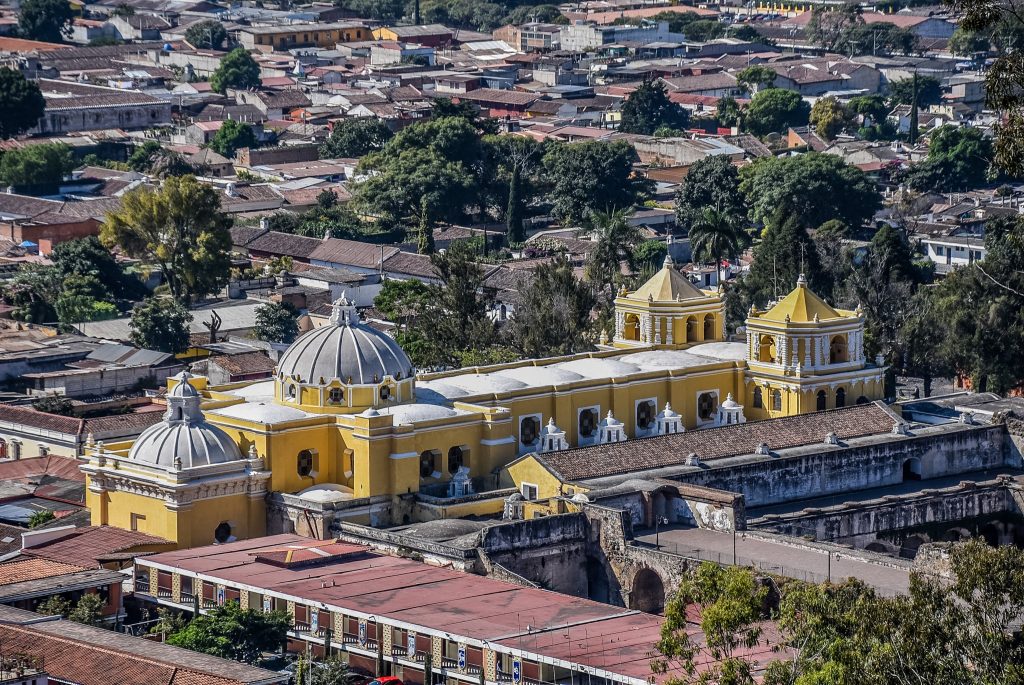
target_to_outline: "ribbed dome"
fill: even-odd
[[[170,470],[175,470],[241,460],[242,456],[238,447],[225,432],[203,420],[194,421],[161,422],[150,427],[141,434],[129,451],[129,459],[158,466]]]
[[[174,377],[178,384],[166,394],[167,410],[162,421],[143,431],[130,450],[128,459],[161,467],[170,470],[177,470],[241,460],[242,456],[238,447],[226,432],[206,422],[200,408],[201,396],[189,382],[190,374],[183,372]]]
[[[386,375],[397,379],[409,377],[413,372],[412,363],[398,344],[388,336],[358,321],[354,309],[343,299],[335,304],[330,324],[306,333],[297,339],[282,356],[278,364],[278,372],[286,377],[298,378],[301,383],[310,384],[327,383],[336,378],[344,383],[361,384],[380,383]]]

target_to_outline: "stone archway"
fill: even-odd
[[[643,568],[634,576],[630,598],[630,608],[648,613],[660,613],[664,610],[665,602],[665,590],[664,583],[659,574],[649,568]]]
[[[928,541],[925,536],[917,535],[912,535],[904,541],[900,549],[900,556],[906,559],[914,559],[921,545],[926,543]]]

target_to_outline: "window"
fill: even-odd
[[[146,521],[146,516],[136,513],[131,513],[130,518],[130,529],[137,532],[141,530],[139,523]]]
[[[533,445],[539,440],[540,423],[539,419],[535,416],[527,416],[522,419],[520,425],[520,442],[524,445]]]
[[[769,335],[762,335],[759,341],[758,357],[758,361],[768,363],[774,363],[776,360],[776,355],[777,351],[774,337]]]
[[[6,440],[0,438],[0,459],[8,457],[8,446]]]
[[[596,433],[599,420],[599,413],[597,409],[593,408],[588,408],[580,411],[578,419],[578,431],[581,439],[585,439],[593,437]]]
[[[458,446],[453,446],[448,453],[448,469],[449,473],[454,474],[460,470],[464,464],[464,453],[462,447]]]
[[[333,403],[340,403],[344,401],[344,390],[341,388],[331,388],[329,392],[329,401]]]
[[[537,485],[523,482],[521,485],[521,493],[526,500],[536,500],[539,494]]]
[[[431,478],[437,470],[437,466],[436,462],[437,454],[433,449],[422,453],[420,459],[420,474],[421,478]]]
[[[703,339],[706,341],[710,341],[715,339],[715,317],[709,314],[705,316],[703,324]]]
[[[935,252],[937,256],[943,256],[944,254],[944,247],[940,245],[936,245],[938,246],[935,246]]]
[[[763,399],[762,392],[760,388],[755,388],[753,392],[752,402],[752,406],[759,409],[763,408]]]
[[[773,390],[772,393],[772,410],[777,411],[782,411],[782,396],[780,390]]]
[[[836,389],[835,406],[838,408],[845,406],[845,402],[846,392],[843,388]]]
[[[846,339],[842,336],[838,335],[831,338],[829,353],[829,363],[833,364],[848,362]]]
[[[221,522],[216,528],[214,533],[216,542],[221,543],[228,542],[232,537],[232,529],[229,523],[225,522]]]
[[[817,392],[816,399],[816,410],[819,411],[825,410],[827,405],[827,396],[825,390],[821,390]]]
[[[293,384],[288,384],[286,391],[286,395],[288,400],[293,401],[296,399],[297,393],[297,387]]]
[[[297,457],[297,471],[300,477],[310,477],[313,471],[314,464],[313,453],[309,450],[302,450]]]
[[[698,396],[697,405],[698,419],[705,421],[713,419],[717,408],[717,398],[715,393],[703,393]]]
[[[391,395],[390,387],[385,385],[380,387],[379,393],[380,399],[385,401],[389,399]]]
[[[638,403],[636,409],[636,425],[639,430],[647,430],[653,425],[656,413],[655,402],[651,400],[646,400]]]

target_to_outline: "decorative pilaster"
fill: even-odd
[[[662,323],[665,319],[662,317],[653,317],[654,331],[654,344],[661,344],[661,331]]]
[[[389,655],[393,653],[393,627],[386,625],[378,624],[383,634],[382,636],[383,640],[383,652],[385,655]]]
[[[812,368],[812,349],[813,338],[803,338],[805,348],[804,349],[805,353],[803,365],[807,368]]]
[[[239,602],[240,608],[244,610],[250,608],[250,592],[246,590],[240,590]]]
[[[181,603],[181,577],[179,573],[172,573],[171,581],[172,583],[171,587],[172,601],[176,603]]]
[[[485,648],[483,651],[483,661],[484,677],[486,681],[497,682],[496,655],[494,651]]]
[[[673,345],[673,339],[674,317],[670,317],[672,316],[666,318],[667,323],[666,344]]]
[[[296,605],[294,601],[287,601],[287,605],[286,609],[288,613],[291,618],[292,622],[294,622],[295,613],[295,609]]]
[[[340,642],[344,633],[344,614],[337,612],[331,612],[332,620],[332,629],[338,641]]]
[[[431,637],[431,649],[432,651],[434,668],[440,668],[443,661],[443,639],[435,635]]]

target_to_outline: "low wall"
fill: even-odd
[[[747,509],[798,500],[898,484],[904,481],[904,464],[914,461],[922,479],[966,473],[1008,466],[1017,466],[1007,446],[1009,441],[1004,425],[945,427],[940,431],[902,437],[890,436],[849,446],[834,447],[830,446],[800,448],[769,457],[741,457],[718,460],[700,470],[680,474],[671,480],[743,494]]]

